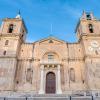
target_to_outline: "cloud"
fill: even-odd
[[[66,4],[63,8],[65,13],[71,17],[74,18],[79,18],[81,16],[82,12],[82,10],[80,9],[76,9],[76,8],[71,6],[67,4],[67,6]]]
[[[53,7],[51,8],[50,9],[54,8],[53,9],[53,11],[56,13],[62,13],[60,14],[64,13],[68,15],[74,17],[72,18],[76,18],[80,17],[80,16],[82,12],[82,11],[76,8],[75,9],[75,5],[77,5],[77,4],[74,0],[73,2],[70,0],[71,1],[67,0],[40,0],[44,2],[48,2],[49,6],[48,4],[48,7]],[[71,6],[72,5],[74,6]]]

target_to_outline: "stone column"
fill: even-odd
[[[41,74],[40,83],[40,87],[39,94],[44,94],[44,79],[43,81],[44,77],[44,65],[41,65],[40,70],[41,68]]]
[[[61,77],[60,73],[61,75],[60,70],[60,65],[58,65],[57,68],[57,89],[56,93],[58,94],[62,94],[61,85]]]

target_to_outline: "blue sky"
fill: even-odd
[[[75,32],[75,28],[80,17],[81,17],[83,9],[84,10],[88,12],[92,11],[97,18],[100,18],[100,0],[0,0],[0,22],[2,18],[11,17],[11,18],[15,17],[19,9],[20,9],[21,13],[21,15],[23,18],[26,24],[28,30],[27,39],[28,42],[33,42],[49,36],[51,34],[54,36],[66,41],[73,42],[77,41]],[[52,25],[52,33],[51,30],[51,23]]]

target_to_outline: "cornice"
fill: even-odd
[[[0,33],[0,36],[3,37],[3,36],[6,37],[10,37],[17,36],[21,36],[21,34],[17,33],[6,33],[4,34]]]
[[[16,58],[17,60],[17,57],[15,56],[0,56],[0,60],[2,58]]]
[[[85,54],[84,59],[89,59],[87,58],[94,59],[92,58],[96,59],[94,58],[100,59],[100,56],[96,56],[90,55],[86,55]]]

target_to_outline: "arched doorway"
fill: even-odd
[[[53,72],[49,72],[48,74],[47,72],[46,79],[46,93],[48,94],[52,94],[56,92],[56,78],[54,73]]]

